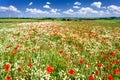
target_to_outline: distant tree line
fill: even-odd
[[[49,17],[39,18],[23,18],[25,17],[21,18],[16,17],[12,18],[14,17],[9,18],[11,17],[7,18],[8,17],[4,18],[0,18],[1,19],[29,19],[38,21],[41,20],[45,20],[58,21],[76,21],[89,20],[107,20],[116,19],[120,19],[120,17],[109,17],[105,18],[107,17],[99,18],[80,18],[76,17],[78,18],[74,17],[67,17],[53,18]]]

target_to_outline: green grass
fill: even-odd
[[[13,22],[11,23],[22,22],[34,22],[39,21],[41,20],[33,19],[15,19],[3,18],[5,19],[0,19],[0,23],[10,23]]]
[[[113,19],[109,20],[96,20],[96,22],[107,23],[120,23],[120,19]]]
[[[107,27],[114,27],[112,28],[116,27],[120,27],[120,19],[114,19],[110,20],[96,20],[96,24],[97,23],[101,25],[103,25]]]
[[[14,24],[9,23],[0,23],[0,29],[3,28],[10,28],[17,27],[12,25]]]

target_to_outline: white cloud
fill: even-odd
[[[101,8],[106,9],[105,5],[104,7]]]
[[[77,9],[81,7],[77,6],[73,6],[73,8],[76,8]]]
[[[62,15],[58,12],[61,10],[57,9],[51,9],[48,11],[49,10],[44,10],[33,8],[26,8],[26,12],[27,16],[36,17],[56,17]]]
[[[79,2],[75,2],[74,5],[81,5],[81,3]]]
[[[109,11],[114,14],[119,14],[120,16],[120,6],[112,5],[111,5],[107,7],[108,11]]]
[[[94,2],[90,5],[98,8],[101,8],[102,3],[100,1],[98,2]]]
[[[5,11],[9,10],[9,7],[0,6],[0,11]]]
[[[34,3],[32,2],[30,2],[29,5],[30,6]]]
[[[47,5],[48,3],[48,5],[52,3],[48,2],[46,2]]]
[[[116,15],[120,16],[120,6],[112,5],[108,6],[107,8],[110,14],[111,13],[113,15],[114,15],[118,16]]]
[[[92,13],[93,14],[97,14],[99,12],[96,10],[91,9],[93,8],[88,7],[84,8],[84,7],[80,9],[79,12],[81,14],[87,14]]]
[[[53,14],[61,14],[57,11],[61,11],[58,9],[52,9],[49,11]]]
[[[39,9],[33,8],[34,9],[30,8],[26,8],[26,12],[29,12],[33,14],[48,14],[49,12],[48,11],[44,11]]]
[[[52,7],[48,6],[52,3],[48,2],[47,2],[45,3],[47,4],[42,7],[45,8],[50,9]]]
[[[67,14],[71,14],[75,11],[71,9],[68,10],[63,12],[63,13]]]
[[[51,9],[50,12],[55,13],[57,12],[57,9]]]
[[[11,11],[19,13],[22,12],[16,8],[16,7],[12,5],[8,6],[10,7],[0,6],[0,11]]]
[[[44,5],[43,8],[48,8],[49,10],[50,6],[48,5]]]
[[[99,15],[105,15],[106,14],[105,11],[101,10],[100,12],[99,10]]]

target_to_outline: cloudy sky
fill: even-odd
[[[116,17],[120,17],[120,0],[0,0],[0,17],[114,17],[112,16]]]

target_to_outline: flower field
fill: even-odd
[[[11,24],[16,27],[11,27],[9,28],[5,27],[0,28],[0,80],[120,80],[120,23],[108,22],[86,21],[76,22],[68,21],[70,22],[58,21],[53,21],[48,22],[37,22],[19,23]]]

